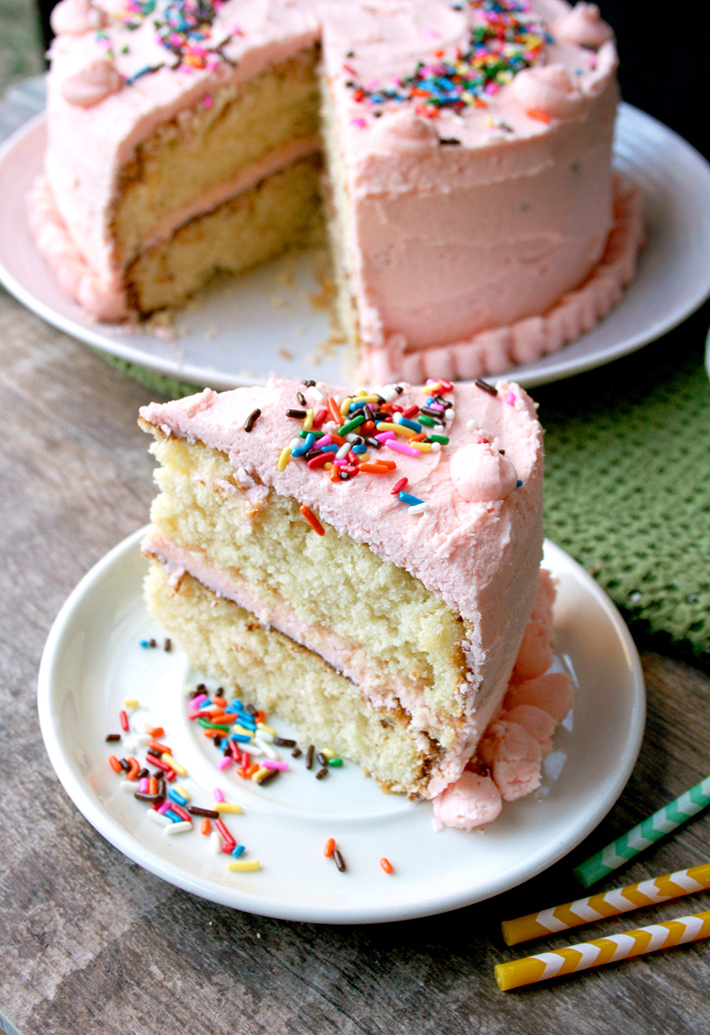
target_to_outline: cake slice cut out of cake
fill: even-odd
[[[320,383],[271,380],[264,386],[217,393],[209,389],[188,398],[142,408],[139,423],[153,435],[159,488],[143,550],[152,561],[145,590],[152,615],[181,646],[193,665],[255,705],[292,723],[306,741],[325,745],[359,764],[387,790],[432,799],[459,778],[491,719],[498,715],[536,596],[542,552],[542,432],[532,400],[516,384],[401,384],[349,391]]]

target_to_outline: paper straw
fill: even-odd
[[[583,887],[588,887],[605,877],[670,832],[676,829],[710,804],[710,775],[699,783],[640,823],[627,833],[575,868],[573,872],[574,876]]]
[[[495,975],[499,988],[504,991],[618,961],[710,937],[710,910],[626,932],[501,964],[495,965]]]
[[[511,946],[535,938],[569,929],[646,906],[663,902],[710,888],[710,862],[701,865],[573,901],[550,909],[502,922],[502,934],[507,945]]]

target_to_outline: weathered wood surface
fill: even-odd
[[[707,1032],[710,1028],[710,944],[700,943],[512,993],[499,992],[493,978],[493,964],[525,953],[504,948],[499,931],[499,920],[576,897],[570,867],[710,772],[710,678],[678,662],[648,652],[643,655],[649,695],[648,725],[640,760],[624,793],[610,815],[572,856],[522,887],[487,903],[438,917],[391,925],[344,927],[289,923],[244,914],[191,897],[131,863],[97,834],[67,798],[45,755],[36,714],[36,679],[43,643],[58,609],[78,580],[105,552],[146,520],[152,494],[152,463],[134,417],[151,392],[116,371],[93,352],[46,325],[0,290],[0,404],[2,415],[0,463],[0,541],[4,574],[0,606],[0,801],[0,1029],[15,1035],[154,1035],[165,1032],[218,1035],[235,1032],[317,1035],[329,1032],[415,1035],[419,1032],[546,1035],[555,1030],[591,1033]],[[710,815],[701,815],[620,872],[625,883],[699,863],[710,857]],[[710,907],[710,895],[689,898],[536,945],[540,950]]]
[[[649,693],[649,719],[640,761],[617,807],[573,857],[518,889],[482,905],[435,918],[373,927],[324,927],[252,917],[193,898],[135,866],[100,837],[69,801],[49,765],[40,737],[35,698],[37,670],[44,641],[57,610],[80,577],[107,550],[145,521],[152,494],[152,463],[134,417],[151,392],[113,369],[92,351],[49,327],[4,293],[0,293],[0,403],[2,415],[0,531],[5,578],[0,603],[1,726],[0,731],[2,930],[0,949],[0,1013],[24,1035],[125,1035],[177,1031],[221,1035],[234,1030],[312,1035],[331,1031],[379,1033],[551,1031],[647,1033],[667,1026],[678,1033],[710,1030],[710,946],[702,943],[514,993],[502,994],[493,982],[493,964],[522,954],[501,944],[499,920],[576,896],[569,867],[706,775],[708,764],[710,678],[688,667],[651,653],[643,655]],[[710,816],[702,815],[621,872],[630,881],[696,864],[710,856]],[[707,894],[636,914],[648,922],[710,907]],[[592,937],[634,925],[636,917],[587,929]],[[545,947],[577,941],[576,936],[537,944]]]

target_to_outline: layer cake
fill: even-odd
[[[267,385],[218,394],[208,389],[189,398],[142,408],[139,423],[154,436],[158,489],[143,550],[152,562],[145,590],[152,615],[181,646],[195,666],[256,705],[291,722],[308,741],[327,746],[358,763],[386,789],[422,798],[434,798],[461,776],[489,722],[499,714],[536,597],[542,548],[542,433],[532,400],[514,383],[387,385],[351,393],[323,384],[270,380]]]
[[[312,244],[322,232],[321,153],[325,153],[325,209],[338,292],[338,319],[367,380],[468,379],[536,359],[580,335],[607,313],[633,275],[641,231],[638,196],[615,181],[610,165],[617,93],[614,39],[594,4],[547,0],[375,0],[365,3],[336,0],[61,0],[53,14],[45,170],[30,197],[30,220],[41,251],[54,266],[62,286],[100,320],[117,320],[179,305],[217,271],[244,272],[288,247]]]

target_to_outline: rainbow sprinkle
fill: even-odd
[[[174,757],[170,748],[163,741],[166,730],[149,722],[145,716],[134,719],[134,712],[142,711],[138,701],[133,699],[125,702],[118,715],[122,734],[109,733],[105,739],[112,744],[123,742],[124,749],[140,744],[146,757],[143,764],[133,756],[121,758],[112,753],[107,760],[111,768],[121,779],[121,789],[131,794],[138,803],[147,807],[147,817],[161,828],[166,836],[173,836],[194,831],[196,820],[201,820],[199,830],[204,835],[211,835],[212,849],[217,855],[226,854],[233,860],[239,859],[246,851],[246,847],[238,844],[222,819],[223,814],[240,815],[243,809],[238,804],[225,801],[220,789],[214,790],[215,808],[193,804],[191,794],[182,784],[173,784],[177,776],[189,777],[188,771]],[[206,702],[211,708],[215,700],[208,698],[201,684],[189,702],[192,709]],[[249,859],[237,868],[248,871],[260,869],[260,861]],[[211,834],[211,827],[214,822],[215,832]],[[231,862],[227,868],[235,869]]]
[[[190,71],[206,69],[212,71],[222,62],[233,63],[221,49],[235,36],[242,35],[241,30],[237,27],[217,41],[214,39],[213,24],[225,0],[126,0],[123,11],[116,16],[124,28],[130,31],[138,30],[146,19],[150,19],[157,42],[173,56],[174,62],[170,68]],[[144,67],[125,80],[129,84],[146,74],[167,66],[163,64]],[[96,38],[101,42],[108,38],[104,32],[99,31]],[[204,106],[208,108],[211,104],[211,97]]]
[[[384,385],[371,390],[361,389],[340,401],[332,396],[326,397],[314,381],[304,381],[306,401],[302,392],[297,393],[300,400],[313,403],[313,408],[288,408],[284,415],[301,424],[300,430],[280,452],[277,461],[277,469],[283,472],[289,462],[303,461],[312,472],[325,471],[333,482],[347,482],[360,475],[384,475],[397,471],[397,461],[382,456],[384,449],[419,460],[428,452],[438,452],[450,442],[445,433],[455,414],[453,403],[448,396],[453,392],[454,384],[444,379],[430,380],[420,390],[424,395],[424,401],[407,406],[400,404],[404,389],[401,385]],[[408,506],[411,514],[416,515],[425,512],[429,506],[427,502],[400,490],[407,484],[407,478],[400,477],[389,491]],[[318,535],[325,534],[322,525],[304,503],[300,511]]]
[[[529,0],[468,0],[468,6],[473,12],[474,22],[465,48],[458,47],[450,56],[437,50],[430,62],[419,62],[411,75],[397,80],[387,85],[370,83],[363,85],[352,79],[346,84],[352,89],[354,100],[375,107],[387,102],[415,102],[417,113],[425,117],[435,117],[441,109],[448,108],[458,112],[467,107],[486,107],[486,98],[496,93],[520,71],[537,63],[543,55],[545,44],[552,41],[543,24],[531,15]],[[351,65],[345,65],[346,72],[355,73]],[[466,10],[462,3],[457,9]]]

